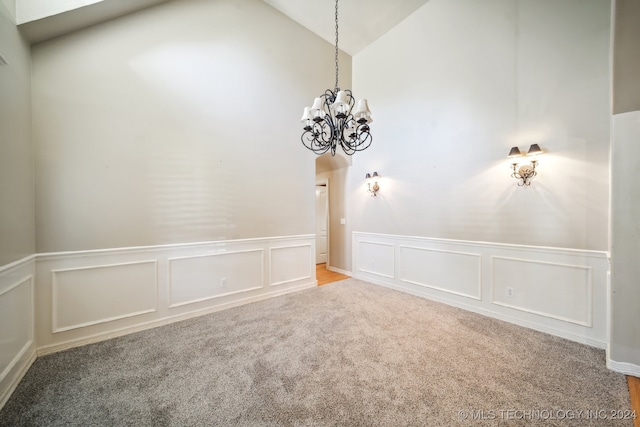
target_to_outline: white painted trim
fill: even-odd
[[[589,338],[582,335],[575,334],[555,328],[503,314],[475,306],[463,303],[445,298],[419,292],[415,290],[392,284],[381,281],[373,281],[365,279],[371,283],[437,302],[466,310],[472,312],[532,329],[541,332],[567,339],[601,349],[605,349],[607,345],[606,342]]]
[[[21,357],[25,357],[24,361],[21,365],[19,369],[16,373],[14,377],[6,389],[0,391],[0,411],[2,409],[26,374],[32,365],[35,361],[37,357],[37,353],[32,341],[29,351],[28,355],[22,353]]]
[[[453,251],[444,250],[402,245],[398,245],[400,252],[400,256],[402,259],[402,249],[405,248],[433,252],[446,253],[458,255],[472,256],[479,259],[478,266],[478,273],[477,282],[478,284],[477,295],[466,294],[461,292],[453,291],[449,289],[404,279],[402,277],[403,275],[401,270],[398,279],[403,282],[437,290],[448,293],[476,300],[481,301],[482,299],[482,254]]]
[[[38,256],[37,254],[33,254],[5,265],[1,266],[0,267],[0,275],[9,272],[10,270],[22,267],[26,264],[32,261],[35,261]]]
[[[329,266],[326,266],[326,269],[330,271],[336,272],[345,275],[352,276],[352,272],[338,268]]]
[[[371,274],[382,277],[390,278],[391,279],[395,279],[396,266],[395,263],[395,245],[386,243],[370,241],[362,240],[358,242],[360,246],[363,242],[364,243],[381,246],[388,246],[392,248],[393,256],[391,260],[392,268],[395,275],[391,276],[384,274],[364,269],[365,268],[358,267],[358,270],[366,273]]]
[[[28,275],[23,278],[15,282],[4,290],[4,291],[0,292],[0,296],[1,296],[28,281],[30,281],[32,288],[32,292],[31,292],[33,295],[33,283],[34,275]]]
[[[265,287],[264,268],[264,249],[247,249],[249,250],[228,251],[224,252],[203,254],[167,258],[167,266],[168,274],[167,278],[168,282],[168,308],[174,308],[205,301],[226,297],[237,294],[261,289]],[[260,260],[261,282],[260,286],[253,287],[225,293],[196,299],[178,303],[173,303],[171,299],[173,282],[171,272],[171,266],[173,261],[188,259],[203,258],[217,256],[221,256],[245,253],[250,253],[252,252],[259,252],[261,255]]]
[[[32,348],[34,343],[31,338],[22,348],[14,358],[0,375],[0,381],[4,380],[16,366],[26,353]]]
[[[608,351],[607,350],[607,355],[606,364],[607,368],[613,371],[624,374],[640,378],[640,366],[631,363],[614,361],[610,359]]]
[[[145,260],[141,261],[95,265],[91,266],[87,266],[63,269],[51,270],[52,280],[51,284],[52,296],[51,302],[52,318],[52,333],[59,333],[112,321],[156,312],[158,309],[158,264],[157,260]],[[154,264],[154,278],[155,308],[151,309],[128,313],[125,314],[69,326],[60,328],[58,326],[57,311],[57,300],[58,286],[56,274],[65,272],[107,268],[140,264]]]
[[[301,280],[308,279],[312,279],[312,273],[310,268],[309,275],[283,281],[277,282],[272,282],[272,271],[273,263],[271,262],[272,258],[272,252],[275,250],[279,250],[295,248],[304,247],[309,247],[310,257],[314,257],[314,252],[311,244],[305,244],[286,246],[281,246],[273,247],[269,248],[269,279],[269,287],[282,285],[296,282]],[[315,262],[315,258],[309,261]],[[315,234],[314,237],[315,240]]]
[[[315,284],[306,284],[298,286],[249,297],[243,299],[221,304],[190,312],[171,316],[156,320],[139,324],[134,326],[113,330],[108,332],[95,334],[91,336],[79,339],[73,339],[57,344],[37,348],[37,354],[39,357],[61,351],[126,335],[133,333],[158,327],[177,322],[217,312],[255,302],[315,287]]]
[[[593,289],[592,268],[588,266],[582,266],[567,264],[550,262],[535,260],[531,260],[499,256],[491,256],[491,303],[497,305],[504,307],[562,321],[576,324],[582,326],[589,327],[593,327]],[[495,300],[495,260],[499,259],[533,264],[550,265],[583,270],[587,272],[587,312],[587,321],[583,322],[578,320],[552,314],[498,301]]]
[[[55,259],[61,257],[67,259],[71,257],[82,257],[88,255],[111,254],[125,253],[127,254],[143,252],[147,253],[150,251],[160,251],[169,249],[192,248],[220,245],[233,244],[252,242],[288,241],[293,240],[315,239],[315,234],[309,234],[307,235],[281,236],[254,238],[250,238],[230,240],[210,241],[187,243],[141,246],[113,248],[86,250],[43,253],[35,255],[38,261],[43,260]]]
[[[358,232],[352,232],[353,235],[370,236],[392,239],[396,239],[411,240],[444,244],[466,245],[485,248],[489,247],[498,248],[503,248],[511,250],[522,250],[535,252],[552,253],[575,256],[599,258],[605,258],[609,259],[609,252],[605,251],[587,250],[567,248],[536,246],[517,244],[512,244],[492,242],[473,241],[438,238],[416,236],[394,235],[376,233]]]
[[[609,266],[609,260],[607,252],[537,247],[488,243],[387,235],[371,233],[353,232],[352,237],[352,254],[354,269],[354,278],[360,279],[422,297],[451,305],[557,336],[600,348],[605,348],[608,341],[606,310],[605,301],[606,289],[605,276]],[[582,287],[585,307],[579,318],[569,319],[584,323],[580,324],[562,319],[558,316],[530,312],[492,304],[494,289],[493,281],[492,256],[503,258],[513,256],[513,259],[540,264],[549,264],[584,269],[589,276],[584,278],[587,288]],[[361,253],[361,242],[384,244],[396,247],[406,246],[439,251],[453,251],[465,253],[478,253],[481,257],[481,300],[466,298],[450,291],[423,286],[401,278],[384,276],[359,269],[359,265],[364,259]],[[387,265],[394,260],[398,263],[401,255],[388,253],[381,261]],[[590,321],[590,327],[584,324],[586,320]]]
[[[168,305],[168,308],[175,308],[196,303],[213,300],[221,298],[239,294],[253,291],[258,290],[263,288],[263,286],[254,287],[240,290],[239,290],[226,293],[197,299],[191,300],[184,302],[172,304]]]
[[[33,318],[34,314],[34,275],[28,275],[15,282],[0,293],[1,296],[25,284],[28,286],[28,290],[31,301],[30,300],[32,318],[29,321],[29,331],[28,340],[7,366],[0,374],[0,383],[7,377],[20,361],[29,349],[34,346],[34,322]]]

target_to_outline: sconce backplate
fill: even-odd
[[[522,177],[528,177],[533,175],[534,173],[534,168],[530,165],[525,164],[525,165],[520,166],[518,170],[518,174]]]

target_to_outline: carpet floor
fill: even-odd
[[[604,351],[354,279],[350,279],[38,358],[0,413],[0,426],[522,426],[633,426],[625,411],[631,410],[625,377],[606,369]]]

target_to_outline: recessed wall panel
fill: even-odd
[[[481,299],[481,256],[477,254],[404,246],[400,246],[400,280],[409,283],[439,290],[476,299]]]
[[[137,262],[108,265],[101,265],[52,271],[52,294],[53,332],[59,332],[151,312],[157,310],[157,272],[156,261]]]
[[[366,241],[360,241],[358,249],[358,270],[368,273],[390,278],[394,278],[394,273],[395,269],[394,262],[394,245],[390,244]]]
[[[169,259],[169,277],[170,307],[174,307],[238,293],[262,288],[264,284],[263,275],[263,260],[264,250],[252,250],[211,254]]]
[[[591,268],[586,266],[571,265],[502,257],[493,257],[492,303],[586,326],[591,326],[592,320],[592,299]]]
[[[0,381],[3,380],[32,341],[33,295],[33,277],[29,276],[0,290],[0,335]]]
[[[270,285],[273,286],[294,282],[299,280],[311,278],[311,245],[301,245],[282,247],[275,247],[270,249]]]

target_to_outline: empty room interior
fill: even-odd
[[[639,425],[640,355],[640,1],[634,0],[331,0],[0,0],[0,425]]]

